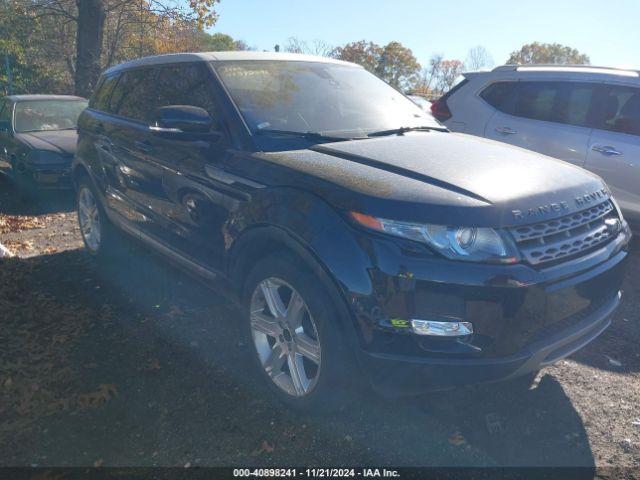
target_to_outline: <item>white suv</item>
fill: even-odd
[[[493,71],[466,73],[463,80],[446,95],[432,105],[432,114],[452,130],[493,139],[529,149],[579,165],[603,177],[609,186],[628,220],[633,221],[637,227],[640,222],[640,72],[607,68],[568,66],[507,66],[496,67]]]

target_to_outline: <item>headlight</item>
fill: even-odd
[[[65,162],[65,158],[61,155],[54,152],[43,150],[33,150],[28,154],[27,162],[31,164],[38,165],[60,164]]]
[[[444,256],[451,259],[478,262],[517,263],[519,258],[516,247],[506,234],[491,228],[477,227],[460,227],[402,222],[375,217],[355,212],[350,212],[351,218],[357,223],[367,228],[392,235],[412,240],[426,244]]]

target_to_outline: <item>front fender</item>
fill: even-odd
[[[236,210],[232,216],[228,225],[228,232],[231,241],[226,243],[230,270],[249,245],[256,249],[261,236],[275,236],[299,253],[305,252],[323,268],[344,294],[368,295],[374,290],[368,272],[372,262],[359,244],[353,229],[341,214],[322,199],[312,194],[292,188],[268,188]]]

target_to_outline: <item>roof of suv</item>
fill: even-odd
[[[105,73],[112,73],[116,71],[148,65],[158,65],[172,63],[204,61],[254,61],[258,60],[285,61],[316,62],[340,64],[358,67],[358,65],[351,63],[331,58],[316,56],[291,53],[269,52],[243,51],[227,51],[223,52],[201,52],[170,54],[159,55],[146,57],[122,63],[114,66],[106,70]]]
[[[464,72],[464,77],[472,77],[480,74],[485,75],[495,73],[518,74],[564,74],[572,76],[587,76],[600,77],[604,76],[615,77],[640,78],[640,70],[584,65],[551,65],[536,64],[532,65],[505,65],[499,66],[490,71]]]

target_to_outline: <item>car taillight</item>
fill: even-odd
[[[432,103],[431,108],[432,115],[439,121],[443,122],[451,118],[452,115],[448,107],[444,98],[441,98],[436,101]]]

